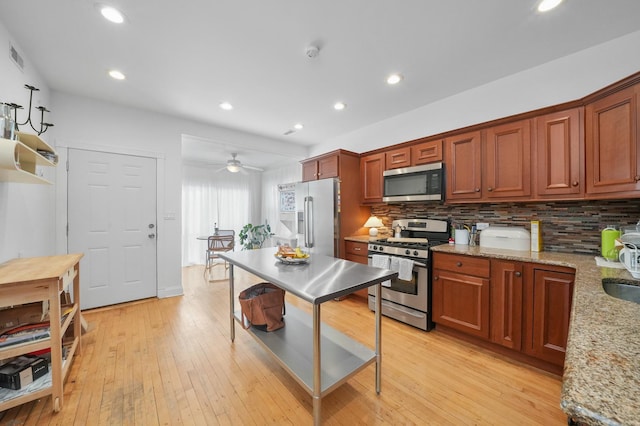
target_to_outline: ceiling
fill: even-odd
[[[125,23],[117,26],[103,19],[92,0],[22,0],[0,2],[0,18],[23,55],[31,60],[52,90],[67,92],[213,124],[302,145],[317,144],[452,95],[612,39],[640,30],[640,0],[565,0],[558,8],[543,15],[535,10],[539,0],[406,0],[395,2],[376,0],[321,1],[299,0],[187,0],[168,2],[153,0],[102,0],[118,8],[125,14]],[[385,78],[392,72],[400,72],[405,79],[395,86],[386,85]],[[106,72],[115,67],[127,75],[124,81],[111,80]],[[312,44],[319,48],[319,56],[310,59],[304,51]],[[246,163],[264,167],[265,155],[257,155]],[[331,107],[337,101],[346,102],[346,109],[338,112]],[[227,100],[235,109],[225,112],[218,105]],[[287,135],[295,123],[302,123],[304,128]]]

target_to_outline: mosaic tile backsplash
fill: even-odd
[[[558,202],[548,203],[508,203],[490,204],[444,205],[433,203],[414,203],[377,205],[372,207],[372,214],[382,219],[386,227],[378,229],[381,234],[389,235],[392,220],[403,218],[426,218],[448,220],[455,224],[464,224],[470,226],[478,222],[485,222],[491,225],[521,226],[530,231],[530,220],[541,220],[543,250],[547,251],[596,255],[600,253],[601,231],[609,224],[624,226],[635,225],[640,219],[640,199],[630,199],[628,200]]]

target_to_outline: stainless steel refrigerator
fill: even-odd
[[[315,181],[297,183],[295,192],[296,208],[296,223],[298,242],[298,246],[312,254],[323,254],[328,256],[339,257],[339,214],[340,210],[339,187],[339,179],[323,179]]]

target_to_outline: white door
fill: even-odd
[[[81,261],[80,298],[82,309],[86,309],[157,296],[156,273],[156,160],[151,158],[82,150],[69,149],[68,195],[68,253],[85,253]]]

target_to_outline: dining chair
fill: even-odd
[[[220,259],[219,254],[221,252],[226,252],[233,251],[235,247],[235,231],[231,230],[218,230],[217,233],[208,237],[208,243],[206,253],[206,258],[205,275],[217,263],[213,260]],[[224,261],[225,269],[229,269],[226,261]]]

